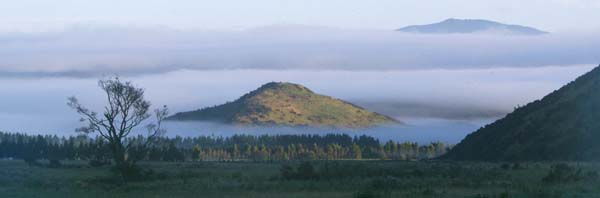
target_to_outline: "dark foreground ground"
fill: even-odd
[[[185,163],[146,163],[142,165],[150,170],[142,181],[120,184],[111,173],[108,167],[92,168],[83,162],[70,162],[59,168],[30,167],[21,161],[0,160],[0,197],[108,197],[112,198],[161,197],[341,197],[470,197],[478,198],[493,197],[600,197],[600,181],[597,173],[600,169],[600,165],[591,163],[571,163],[559,165],[555,163],[485,163],[360,161],[313,162],[298,169],[301,163],[227,163],[207,162]],[[284,164],[292,166],[285,171],[281,171]]]

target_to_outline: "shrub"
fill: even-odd
[[[353,194],[353,198],[377,198],[390,197],[388,196],[384,193],[372,190],[366,190],[364,191],[360,191],[356,192]]]
[[[596,180],[599,178],[599,175],[597,171],[587,171],[585,175],[586,179],[595,181]]]
[[[56,159],[51,159],[49,162],[49,163],[48,167],[51,168],[57,168],[62,167],[62,165],[60,161]]]
[[[25,158],[24,160],[28,165],[29,166],[41,166],[41,164],[36,160],[38,159],[30,158]]]
[[[283,164],[280,169],[280,174],[281,178],[285,179],[286,180],[290,180],[294,179],[295,173],[293,167]]]
[[[116,177],[121,179],[126,182],[148,181],[156,179],[156,175],[157,176],[153,170],[148,168],[143,168],[139,166],[135,165],[133,166],[118,167],[116,166],[112,167],[111,170]],[[192,175],[186,174],[187,176],[191,176]]]
[[[88,164],[92,167],[100,167],[108,165],[109,165],[112,163],[108,160],[101,160],[93,159],[88,162]]]
[[[300,179],[309,180],[318,178],[317,177],[317,175],[315,171],[313,166],[309,162],[305,162],[301,164],[300,164],[298,168],[297,169],[297,177]]]
[[[379,178],[373,179],[370,183],[369,188],[374,190],[381,191],[388,191],[393,190],[393,189],[398,187],[400,184],[397,180],[392,177],[382,177],[384,178]]]
[[[512,167],[513,170],[517,170],[522,168],[520,164],[521,163],[514,163]]]
[[[561,163],[552,166],[550,171],[549,172],[542,180],[549,183],[563,182],[576,181],[580,179],[578,177],[579,171],[575,171],[575,169],[567,164],[563,163]]]
[[[584,173],[581,168],[577,169],[568,165],[569,164],[562,163],[553,165],[551,169],[547,175],[541,180],[548,183],[558,183],[573,182],[585,180],[586,181],[590,181],[597,180],[599,175],[596,171],[588,171]]]
[[[318,175],[315,170],[313,166],[313,165],[308,162],[305,162],[301,164],[294,170],[293,166],[287,165],[282,165],[280,169],[280,176],[282,179],[289,180],[310,180],[317,179]]]

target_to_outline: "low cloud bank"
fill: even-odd
[[[540,36],[512,36],[477,34],[435,35],[421,35],[387,31],[348,30],[340,29],[308,27],[270,27],[239,31],[218,32],[214,31],[178,31],[156,28],[78,27],[59,32],[33,33],[0,33],[0,77],[55,76],[87,77],[108,74],[135,75],[153,73],[161,73],[184,69],[201,70],[250,69],[287,70],[293,69],[314,70],[400,70],[423,69],[449,69],[515,67],[533,67],[555,65],[595,64],[600,63],[600,38],[594,33],[556,33]]]
[[[540,98],[590,70],[594,66],[571,66],[566,67],[499,68],[483,69],[367,71],[350,71],[328,70],[316,71],[290,70],[183,70],[165,73],[147,75],[125,78],[145,88],[148,99],[156,105],[168,105],[173,112],[187,111],[232,101],[268,82],[281,81],[302,84],[317,93],[327,95],[345,100],[374,111],[395,117],[401,120],[408,118],[432,118],[462,120],[498,118],[511,111],[516,107]],[[66,98],[74,95],[79,97],[81,101],[93,107],[100,107],[105,102],[101,91],[97,88],[97,78],[72,78],[54,77],[50,78],[23,79],[15,78],[0,78],[0,94],[4,99],[0,106],[0,113],[13,114],[51,115],[55,114],[72,116],[73,112],[65,106]]]

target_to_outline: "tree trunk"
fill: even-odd
[[[113,145],[113,158],[115,162],[115,167],[124,181],[127,181],[133,179],[137,176],[137,172],[135,169],[135,165],[131,160],[126,157],[126,153],[124,147],[119,143],[112,143]]]

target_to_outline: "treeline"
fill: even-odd
[[[326,135],[263,135],[259,136],[245,135],[236,135],[229,137],[216,137],[210,136],[188,137],[160,138],[152,147],[143,147],[136,142],[144,142],[144,137],[140,136],[127,139],[127,144],[131,143],[132,147],[128,152],[128,157],[134,157],[148,161],[277,161],[300,160],[332,160],[357,159],[415,160],[430,159],[446,153],[451,146],[438,142],[422,145],[412,142],[401,143],[392,141],[382,143],[377,139],[366,135],[352,137],[345,134],[330,134]],[[87,160],[95,164],[103,164],[110,163],[111,153],[107,143],[100,138],[91,138],[86,136],[64,137],[45,135],[30,135],[14,133],[0,133],[0,158],[22,159],[32,163],[41,158],[55,162],[62,160]]]

